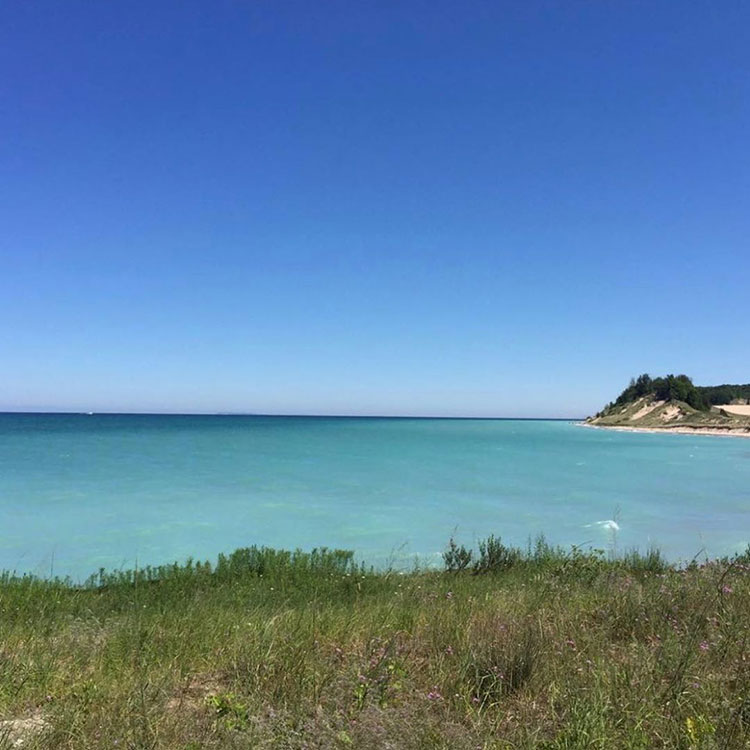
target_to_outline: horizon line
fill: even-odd
[[[410,419],[443,420],[530,421],[582,421],[587,417],[557,417],[485,416],[468,416],[389,414],[326,414],[292,413],[242,412],[212,412],[208,411],[200,412],[181,411],[171,412],[133,411],[93,411],[71,410],[10,410],[0,409],[0,415],[54,415],[87,416],[189,416],[234,417],[313,418],[346,419]]]

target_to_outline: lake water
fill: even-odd
[[[713,557],[743,550],[750,540],[750,439],[705,436],[641,434],[588,429],[561,421],[205,416],[0,414],[0,569],[82,577],[98,569],[166,562],[189,557],[205,559],[252,543],[287,548],[338,547],[352,549],[367,563],[405,565],[417,555],[422,563],[435,563],[450,536],[467,543],[493,532],[518,545],[542,531],[552,542],[622,549],[656,545],[673,560],[689,560],[704,550]]]

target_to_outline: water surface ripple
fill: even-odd
[[[713,556],[743,550],[750,538],[750,440],[704,436],[641,434],[593,430],[558,421],[136,415],[78,415],[0,414],[0,569],[80,577],[99,569],[208,557],[253,543],[286,548],[324,546],[354,549],[360,558],[376,564],[403,563],[417,554],[423,562],[435,562],[451,534],[465,543],[493,532],[518,545],[542,531],[555,543],[624,548],[657,545],[673,560],[689,560],[702,550]],[[617,534],[600,521],[617,520]]]

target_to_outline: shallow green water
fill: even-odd
[[[83,577],[96,569],[206,557],[251,544],[306,548],[321,546],[352,548],[367,562],[403,564],[417,554],[423,562],[435,562],[451,534],[466,543],[493,532],[518,545],[542,531],[553,542],[606,548],[657,545],[673,560],[690,559],[704,549],[713,556],[742,550],[750,540],[750,439],[607,432],[556,421],[113,415],[0,415],[0,568]]]

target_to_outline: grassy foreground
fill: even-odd
[[[741,748],[750,746],[750,558],[746,556],[678,569],[667,566],[656,553],[607,560],[601,553],[553,549],[542,541],[524,551],[508,549],[491,537],[473,554],[454,545],[445,553],[446,570],[401,574],[364,570],[345,552],[289,553],[250,548],[219,559],[217,565],[189,564],[97,577],[84,587],[5,575],[0,585],[0,747],[49,748],[181,748],[603,748]]]

